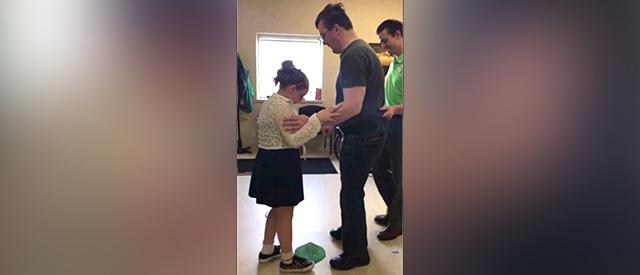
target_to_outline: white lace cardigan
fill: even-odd
[[[315,114],[310,117],[308,121],[300,130],[295,133],[291,134],[285,131],[283,127],[283,118],[298,114],[291,100],[275,92],[269,99],[262,104],[258,117],[257,123],[258,127],[258,147],[264,149],[272,150],[277,149],[285,149],[290,148],[297,149],[316,136],[321,128],[321,123],[318,119]]]

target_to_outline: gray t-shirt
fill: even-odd
[[[373,50],[365,41],[358,39],[347,46],[340,56],[341,59],[339,72],[336,84],[336,103],[344,102],[343,88],[349,88],[361,86],[365,86],[366,88],[362,110],[359,114],[345,121],[339,125],[342,131],[348,135],[364,135],[375,134],[383,132],[385,128],[383,119],[379,110],[384,104],[384,78],[382,66],[378,58]]]

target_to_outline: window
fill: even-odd
[[[307,76],[309,80],[309,91],[305,97],[305,101],[314,101],[320,99],[316,99],[316,89],[322,89],[323,55],[323,45],[319,36],[305,35],[273,34],[257,33],[257,39],[256,52],[257,56],[256,60],[257,96],[257,100],[265,100],[278,89],[273,80],[281,66],[282,62],[286,60],[292,60],[295,66],[303,71]]]

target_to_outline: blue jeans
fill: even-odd
[[[402,230],[403,221],[402,216],[403,211],[402,208],[403,203],[402,188],[402,116],[395,115],[389,122],[387,134],[387,142],[379,158],[376,162],[372,171],[376,185],[387,207],[387,217],[390,227],[395,230]]]
[[[386,138],[386,133],[376,134],[377,135],[362,136],[345,135],[340,153],[341,186],[340,197],[342,228],[343,247],[345,255],[359,255],[367,253],[367,235],[364,200],[364,186],[375,161],[379,156],[385,144]]]

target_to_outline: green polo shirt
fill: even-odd
[[[401,55],[394,57],[389,67],[385,80],[385,105],[389,106],[402,105],[403,103],[403,63],[403,53]]]

